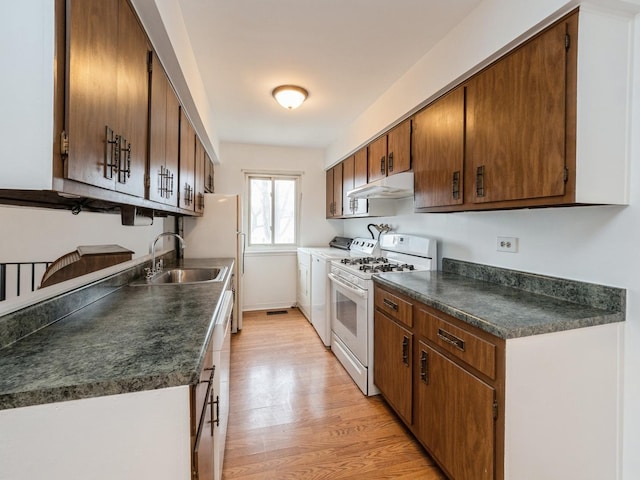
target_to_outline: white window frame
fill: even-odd
[[[246,220],[245,225],[245,230],[247,233],[247,251],[283,251],[294,250],[297,248],[300,236],[299,227],[300,222],[301,192],[301,173],[257,171],[255,172],[245,172],[245,216]],[[271,237],[272,243],[266,244],[255,244],[251,242],[251,192],[250,181],[252,178],[265,179],[269,179],[273,182],[279,179],[294,180],[294,241],[291,243],[273,243],[275,233],[272,227],[271,232]],[[271,221],[275,222],[275,204],[272,198],[271,207]]]

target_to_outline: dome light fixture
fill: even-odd
[[[282,85],[275,88],[272,92],[274,99],[284,108],[291,110],[295,109],[301,105],[306,99],[308,95],[307,90],[301,87],[293,85]]]

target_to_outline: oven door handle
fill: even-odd
[[[368,292],[356,286],[347,283],[339,277],[332,273],[327,274],[332,282],[333,281],[354,294],[362,298],[367,298]]]

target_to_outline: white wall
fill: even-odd
[[[640,477],[640,411],[640,337],[640,191],[640,135],[634,133],[630,147],[630,205],[625,207],[609,206],[444,214],[412,214],[412,201],[399,200],[399,211],[405,214],[375,220],[391,224],[398,231],[436,237],[439,241],[439,258],[447,257],[619,287],[627,289],[624,360],[621,368],[624,378],[621,400],[622,422],[622,477],[613,473],[611,478],[635,479]],[[526,30],[542,22],[557,10],[565,10],[569,4],[563,1],[487,0],[469,17],[358,119],[344,135],[328,148],[325,164],[330,165],[391,123],[418,103],[428,98],[503,46]],[[640,132],[640,17],[636,16],[634,22],[634,71],[632,89],[631,132]],[[519,251],[515,254],[495,252],[497,235],[519,237]],[[366,235],[366,226],[370,219],[344,220],[346,235]],[[628,7],[635,2],[617,2],[613,0],[597,3]]]
[[[341,234],[342,228],[341,220],[325,220],[325,188],[324,151],[319,149],[295,148],[222,143],[220,149],[222,164],[215,169],[215,192],[225,194],[244,194],[245,171],[301,172],[300,235],[299,246],[326,246],[335,235]],[[295,253],[283,254],[247,253],[244,281],[244,310],[289,307],[296,304],[296,284],[297,266]]]
[[[137,227],[125,227],[121,225],[120,215],[85,212],[75,215],[66,210],[39,209],[22,207],[0,206],[0,222],[2,234],[0,238],[0,262],[9,262],[52,261],[66,253],[73,251],[80,245],[118,244],[135,252],[134,259],[148,254],[150,242],[163,230],[163,219],[155,218],[153,226]]]

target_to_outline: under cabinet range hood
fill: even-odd
[[[376,181],[367,184],[347,192],[347,196],[351,198],[386,198],[393,199],[413,196],[414,192],[414,176],[413,172],[403,172],[388,176]]]

